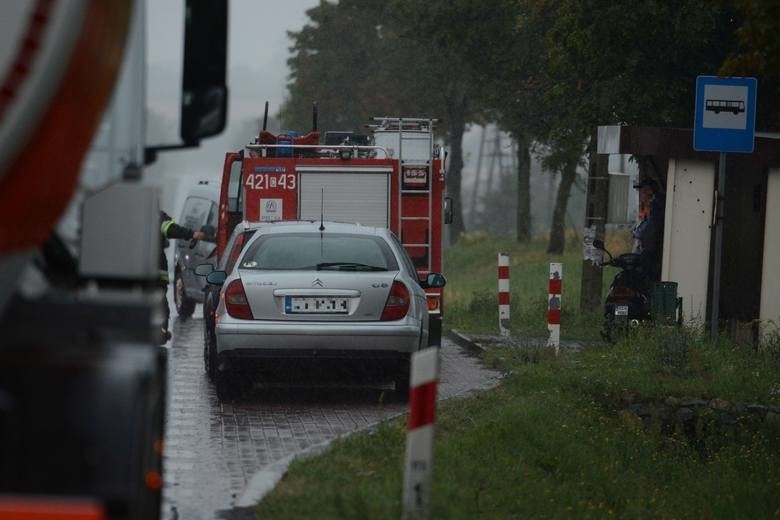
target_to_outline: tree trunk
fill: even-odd
[[[450,241],[454,244],[466,230],[463,219],[461,190],[462,170],[464,164],[462,143],[465,126],[467,100],[464,96],[459,103],[449,104],[448,109],[447,131],[449,146],[449,166],[447,174],[446,187],[447,195],[452,198],[453,210],[453,219],[450,225]]]
[[[529,242],[531,238],[530,184],[530,139],[525,135],[521,133],[513,133],[517,144],[517,214],[516,237],[518,242],[525,243]]]
[[[603,271],[600,263],[601,255],[592,248],[592,240],[597,238],[603,240],[604,236],[608,201],[608,155],[596,153],[596,135],[594,131],[588,149],[589,154],[588,189],[586,197],[586,208],[585,229],[583,238],[584,250],[582,269],[580,309],[586,311],[600,308],[602,304],[601,300]]]
[[[565,220],[567,208],[572,186],[576,177],[576,171],[578,162],[578,158],[573,158],[566,163],[561,173],[561,180],[558,188],[556,200],[551,223],[550,237],[547,249],[547,253],[552,254],[563,254],[565,245]]]

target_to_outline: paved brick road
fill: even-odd
[[[169,397],[165,461],[163,518],[167,520],[193,520],[221,518],[244,518],[241,507],[258,499],[275,481],[272,477],[281,473],[292,456],[323,445],[341,435],[366,428],[406,411],[405,405],[393,401],[390,386],[379,387],[352,381],[352,386],[328,385],[313,387],[287,387],[253,393],[236,403],[220,405],[213,386],[205,376],[202,358],[202,319],[182,321],[174,318],[174,335],[169,356]],[[452,342],[444,340],[441,351],[442,361],[439,397],[443,399],[495,385],[500,375],[482,367]]]

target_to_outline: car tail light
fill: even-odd
[[[426,294],[428,312],[432,313],[440,313],[440,294]]]
[[[253,317],[244,289],[243,285],[240,279],[236,279],[228,284],[224,294],[226,309],[229,315],[234,318],[251,320]]]
[[[627,299],[633,297],[633,292],[630,288],[626,287],[614,287],[611,292],[611,296],[616,299]]]
[[[381,321],[399,320],[406,316],[408,312],[410,304],[410,297],[408,288],[401,281],[394,281],[381,316]]]

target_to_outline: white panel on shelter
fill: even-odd
[[[667,182],[662,280],[678,282],[678,296],[683,298],[683,314],[687,322],[702,322],[706,319],[712,218],[715,175],[714,164],[709,162],[678,160],[671,159],[669,163]]]
[[[780,282],[780,234],[778,230],[780,226],[780,169],[775,168],[769,171],[768,177],[765,221],[764,248],[761,291],[760,318],[762,322],[762,334],[767,334],[776,331],[780,328]]]

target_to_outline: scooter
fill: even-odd
[[[636,253],[624,253],[615,257],[605,248],[603,241],[597,239],[593,241],[593,246],[609,255],[609,260],[601,265],[617,267],[620,271],[613,280],[605,300],[603,327],[601,333],[602,338],[609,343],[614,343],[618,337],[625,335],[629,327],[635,327],[644,322],[649,322],[651,318],[651,290],[652,284],[642,268],[640,255]]]

